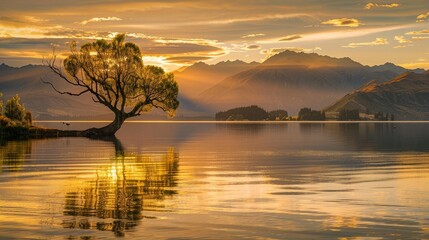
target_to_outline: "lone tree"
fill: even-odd
[[[153,107],[161,109],[172,117],[179,105],[178,96],[178,86],[172,73],[165,73],[162,68],[155,66],[145,66],[143,63],[141,53],[138,46],[129,42],[124,42],[125,34],[119,34],[110,42],[104,40],[100,40],[82,45],[78,51],[75,41],[71,45],[71,53],[63,62],[64,68],[57,66],[55,54],[47,63],[51,70],[68,83],[81,91],[75,92],[61,91],[56,88],[51,82],[43,81],[45,83],[51,85],[56,92],[73,96],[79,96],[88,92],[93,95],[93,101],[104,105],[114,113],[115,117],[113,121],[105,127],[99,128],[92,128],[84,131],[83,134],[87,136],[112,136],[119,130],[125,120],[132,117],[137,116],[152,109]]]

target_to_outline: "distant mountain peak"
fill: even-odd
[[[369,92],[374,91],[375,88],[379,85],[377,81],[376,80],[372,80],[362,86],[361,88],[356,91],[366,92]]]
[[[341,58],[335,58],[333,57],[320,55],[316,53],[310,53],[298,52],[287,50],[284,51],[272,56],[263,62],[264,65],[280,65],[301,66],[305,66],[314,68],[321,67],[363,67],[360,63],[356,62],[351,59],[347,57]]]
[[[407,69],[403,67],[396,65],[395,64],[390,62],[387,62],[381,65],[375,65],[371,67],[371,68],[373,72],[379,71],[390,71],[394,72],[399,75],[405,72],[410,71],[417,73],[422,73],[426,70],[422,69]]]
[[[190,66],[205,66],[209,65],[204,62],[200,61],[198,62],[197,62]]]
[[[248,64],[245,62],[237,59],[233,61],[230,60],[218,62],[218,63],[214,65],[218,66],[226,65],[239,64]]]
[[[425,120],[429,119],[429,71],[422,73],[417,73],[408,71],[384,83],[377,83],[373,81],[364,85],[359,89],[348,94],[324,110],[328,111],[337,112],[343,109],[357,109],[362,112],[368,111],[374,114],[378,112],[393,114],[395,115],[395,119],[408,120]]]

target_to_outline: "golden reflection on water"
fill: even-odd
[[[137,239],[197,238],[238,239],[421,239],[429,237],[427,186],[429,182],[429,155],[422,138],[417,148],[408,151],[409,145],[403,145],[407,151],[391,151],[390,146],[395,147],[403,143],[389,140],[400,128],[363,126],[323,125],[298,125],[285,128],[281,125],[258,126],[255,130],[249,123],[245,126],[237,125],[205,126],[195,130],[195,125],[181,125],[176,128],[170,124],[153,124],[144,128],[140,125],[132,125],[149,136],[156,136],[145,142],[138,136],[124,138],[127,148],[123,148],[120,142],[82,139],[63,139],[21,142],[9,142],[1,146],[0,199],[0,239],[12,236],[16,238],[51,239],[79,239],[127,237]],[[364,145],[374,132],[385,131],[388,137],[369,145]]]
[[[162,201],[173,196],[176,192],[172,188],[176,186],[176,177],[178,170],[179,157],[174,148],[170,148],[166,153],[146,154],[130,154],[122,152],[116,154],[115,158],[109,163],[98,166],[93,175],[83,181],[79,181],[73,184],[72,190],[68,191],[65,196],[66,200],[64,210],[64,215],[69,217],[63,220],[62,225],[65,228],[96,229],[103,231],[110,231],[114,232],[115,236],[125,236],[124,231],[132,228],[138,225],[139,221],[144,218],[155,218],[152,216],[144,214],[144,210],[159,211],[163,208]]]
[[[0,173],[3,171],[18,171],[22,169],[26,156],[32,153],[32,146],[31,141],[16,141],[10,142],[0,142]]]

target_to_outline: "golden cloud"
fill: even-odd
[[[413,69],[422,68],[427,70],[428,68],[429,70],[429,62],[425,61],[427,62],[418,62],[410,63],[398,64],[398,65],[407,69]]]
[[[255,50],[260,49],[260,46],[258,45],[250,45],[246,46],[246,49],[249,50]]]
[[[358,20],[354,18],[342,18],[338,19],[333,19],[326,21],[322,22],[322,24],[327,25],[331,25],[341,27],[358,27],[363,24]]]
[[[187,65],[195,63],[195,62],[207,60],[211,59],[211,57],[203,56],[180,56],[176,57],[167,57],[165,60],[170,63],[181,64]]]
[[[400,6],[401,5],[396,3],[388,4],[382,4],[372,3],[368,3],[367,5],[366,3],[365,9],[370,10],[374,8],[395,8]]]
[[[424,35],[429,34],[429,28],[428,30],[414,31],[405,33],[405,35]]]
[[[292,47],[286,47],[284,48],[277,48],[265,49],[260,51],[261,54],[267,55],[267,58],[278,53],[286,51],[302,52],[307,53],[313,53],[317,51],[321,51],[323,49],[319,47],[310,48]]]
[[[264,36],[266,35],[261,33],[257,33],[255,34],[250,34],[240,37],[243,38],[253,38],[263,36]]]
[[[412,43],[412,41],[408,39],[407,39],[403,36],[396,36],[393,38],[397,41],[402,44],[405,43]]]
[[[429,39],[429,36],[413,36],[412,39],[415,40],[425,40]]]
[[[417,16],[416,21],[417,22],[422,22],[426,20],[429,16],[429,12],[426,13],[422,14],[421,14]]]
[[[85,25],[89,23],[95,22],[112,21],[120,21],[123,19],[116,17],[101,17],[99,18],[95,17],[97,18],[92,18],[88,20],[85,20],[79,23],[81,25]]]
[[[374,41],[370,42],[351,43],[350,43],[346,46],[342,46],[344,47],[351,48],[355,48],[365,46],[376,46],[389,44],[388,40],[385,38],[376,38]]]
[[[302,36],[300,35],[290,35],[286,36],[280,39],[279,41],[291,41],[302,38]]]

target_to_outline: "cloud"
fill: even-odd
[[[171,70],[182,64],[192,64],[193,62],[212,59],[221,56],[225,54],[225,50],[215,40],[197,39],[168,38],[149,36],[142,34],[127,34],[126,41],[134,42],[140,47],[145,63],[156,64]],[[19,38],[13,37],[11,38],[0,38],[0,58],[7,59],[8,62],[15,61],[20,58],[32,63],[41,63],[41,58],[49,55],[52,51],[52,45],[56,45],[57,54],[61,57],[68,54],[69,50],[69,42],[73,39],[79,40],[78,44],[81,45],[89,41],[93,41],[93,39],[85,38],[52,38],[48,37],[40,38]],[[65,35],[69,34],[76,35],[85,33],[78,30],[58,29],[59,33]],[[94,35],[103,35],[105,39],[111,39],[107,36],[113,36],[115,33],[103,32],[95,32]],[[256,48],[250,45],[249,48]]]
[[[428,30],[414,31],[405,33],[405,35],[424,35],[429,34],[429,28]]]
[[[85,25],[92,22],[96,22],[109,21],[120,21],[123,19],[116,17],[101,17],[99,18],[95,17],[97,18],[92,18],[88,20],[85,20],[79,23],[81,25]]]
[[[246,49],[249,50],[255,50],[260,49],[260,46],[258,45],[250,45],[246,46]]]
[[[211,59],[211,57],[203,56],[181,56],[179,57],[169,57],[165,59],[166,61],[170,63],[183,64],[187,65],[195,63],[195,62],[207,60]]]
[[[25,16],[24,19],[29,22],[34,23],[39,23],[46,22],[49,20],[45,19],[44,19],[32,16]]]
[[[415,40],[425,40],[429,39],[429,36],[413,36],[412,39]]]
[[[351,48],[355,48],[365,46],[376,46],[389,44],[388,40],[385,38],[376,38],[374,41],[370,42],[351,43],[350,43],[347,45],[342,47]]]
[[[225,55],[225,51],[215,40],[199,39],[167,38],[148,36],[143,35],[142,38],[137,38],[132,41],[141,47],[142,54],[145,56],[149,56],[153,59],[155,58],[160,59],[161,57],[164,64],[184,65],[188,65],[198,61],[208,60]],[[133,34],[133,36],[139,36],[134,34]]]
[[[267,57],[269,57],[278,53],[286,51],[302,52],[307,53],[311,53],[322,50],[322,48],[318,47],[310,48],[292,47],[287,47],[283,48],[278,48],[264,49],[259,52],[262,54],[267,55]]]
[[[342,18],[338,19],[333,19],[326,21],[322,22],[322,24],[329,25],[331,25],[341,27],[358,27],[363,24],[358,20],[354,18]]]
[[[425,13],[424,13],[417,16],[416,21],[417,22],[422,22],[426,20],[429,16],[429,12]]]
[[[422,61],[418,62],[408,63],[398,64],[398,65],[407,69],[411,69],[422,68],[428,70],[429,68],[429,63],[428,61],[424,62],[420,62]]]
[[[401,5],[396,3],[388,4],[382,4],[372,3],[368,3],[367,5],[366,3],[365,9],[370,10],[374,8],[395,8],[400,6]]]
[[[264,36],[266,35],[261,33],[257,33],[255,34],[250,34],[240,37],[243,38],[253,38],[263,36]]]
[[[397,41],[402,44],[405,43],[412,43],[412,41],[408,39],[407,39],[403,36],[396,36],[393,38]]]
[[[290,35],[286,36],[280,39],[279,41],[291,41],[302,38],[302,36],[300,35]]]

